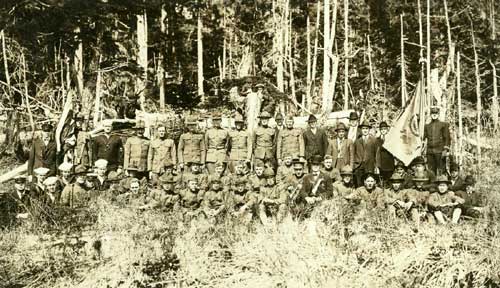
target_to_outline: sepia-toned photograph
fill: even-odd
[[[303,288],[500,288],[500,112],[498,91],[500,78],[500,0],[0,0],[0,288]]]

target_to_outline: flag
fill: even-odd
[[[67,135],[68,136],[69,132],[68,132],[71,121],[72,123],[73,114],[72,110],[73,104],[73,92],[70,90],[67,94],[65,104],[60,118],[58,124],[56,128],[56,133],[55,137],[56,139],[57,151],[60,152],[64,143],[62,143]]]
[[[413,159],[421,154],[423,147],[423,134],[425,123],[425,112],[428,105],[423,90],[422,82],[418,82],[415,94],[403,112],[399,116],[385,138],[385,141],[383,147],[395,157],[401,161],[407,166],[410,164]]]

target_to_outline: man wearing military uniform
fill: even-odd
[[[111,134],[112,130],[112,120],[104,120],[103,123],[104,133],[98,136],[93,139],[93,155],[92,159],[96,160],[103,159],[107,161],[107,166],[108,171],[112,171],[121,170],[123,157],[122,155],[123,151],[123,144],[121,139],[118,135]]]
[[[245,179],[237,178],[233,184],[232,190],[229,196],[227,201],[228,205],[228,210],[230,214],[246,222],[251,221],[255,212],[258,201],[258,195],[250,190],[249,192],[249,187],[248,183]]]
[[[38,199],[42,199],[44,194],[45,194],[45,185],[43,184],[47,177],[50,170],[51,169],[49,169],[45,167],[39,167],[35,169],[34,170],[34,179],[32,179],[32,181],[30,189],[30,195],[35,198]]]
[[[170,166],[175,166],[177,163],[177,151],[176,146],[173,140],[166,137],[166,128],[163,124],[158,127],[157,132],[158,138],[151,141],[149,148],[148,154],[147,169],[150,174],[150,178],[152,181],[153,185],[157,183],[159,176],[165,172],[165,167]]]
[[[329,144],[327,149],[326,154],[331,156],[333,160],[333,166],[339,170],[343,168],[344,166],[349,165],[353,168],[354,154],[354,145],[352,140],[347,138],[346,132],[347,130],[344,124],[341,122],[339,122],[335,129],[337,137],[329,140]]]
[[[364,183],[363,184],[364,175],[368,173],[375,173],[376,152],[377,144],[376,140],[373,136],[369,135],[370,127],[371,127],[368,121],[364,120],[359,126],[361,130],[361,135],[354,143],[354,171],[355,183],[356,187],[361,187]]]
[[[266,179],[266,184],[260,189],[259,210],[259,216],[263,224],[268,224],[269,221],[268,216],[275,217],[279,223],[284,217],[286,213],[287,206],[288,200],[288,192],[275,185],[274,172],[269,166],[264,172],[264,176]]]
[[[404,178],[400,174],[394,173],[389,180],[390,182],[390,187],[385,192],[385,202],[387,206],[389,215],[394,218],[399,215],[406,215],[411,208],[412,204],[411,202],[407,202],[401,201],[404,193],[403,184]]]
[[[261,187],[265,185],[266,181],[264,174],[266,167],[263,161],[259,160],[256,160],[254,168],[254,173],[249,175],[248,180],[251,186],[254,187]]]
[[[367,173],[364,177],[363,181],[364,185],[356,189],[352,194],[345,196],[345,199],[349,200],[353,200],[359,203],[359,213],[358,217],[363,216],[369,211],[373,211],[373,209],[379,210],[383,210],[385,207],[385,197],[384,192],[381,188],[376,186],[376,176],[371,173]]]
[[[136,124],[136,135],[128,138],[125,144],[124,149],[124,163],[123,167],[126,172],[133,177],[142,178],[144,177],[147,171],[149,144],[149,140],[144,137],[144,122],[140,121]]]
[[[418,174],[422,174],[423,175],[428,179],[426,183],[423,183],[424,188],[430,192],[435,191],[435,185],[434,181],[436,177],[434,173],[430,170],[426,168],[424,158],[420,156],[418,156],[411,162],[412,172],[414,173],[407,175],[404,185],[407,188],[411,188],[415,186],[413,179],[414,175]]]
[[[184,133],[180,136],[178,148],[178,155],[179,168],[183,169],[185,164],[188,164],[194,162],[200,163],[204,165],[206,151],[205,140],[204,135],[196,132],[197,123],[195,119],[188,119],[186,123],[187,124],[188,132]]]
[[[376,158],[376,166],[379,172],[382,182],[384,186],[389,183],[390,178],[394,172],[395,166],[395,161],[393,155],[383,147],[384,141],[385,143],[385,138],[389,130],[389,125],[384,121],[379,124],[380,136],[376,139],[377,143]]]
[[[43,183],[45,187],[45,192],[41,199],[42,202],[46,205],[50,207],[52,207],[58,205],[59,203],[60,198],[61,194],[61,189],[60,189],[58,177],[54,176],[50,176],[45,179]]]
[[[308,129],[304,130],[302,135],[304,143],[304,155],[307,162],[309,166],[313,166],[311,162],[313,157],[314,156],[318,155],[322,160],[325,155],[328,145],[328,138],[324,130],[317,127],[317,120],[314,115],[310,115],[308,119]]]
[[[294,128],[294,120],[292,116],[287,116],[285,123],[285,128],[279,130],[279,132],[277,135],[277,155],[278,165],[281,166],[285,156],[289,156],[293,158],[297,157],[304,158],[304,139],[302,136],[302,132],[299,128]]]
[[[88,180],[87,186],[93,190],[97,192],[107,192],[112,184],[110,180],[109,181],[106,172],[108,169],[108,161],[104,159],[99,159],[94,163],[95,169],[95,173],[92,175],[88,175],[91,176]]]
[[[295,158],[292,160],[293,170],[293,174],[287,176],[282,182],[278,184],[278,189],[286,190],[288,194],[289,203],[294,203],[300,191],[301,191],[305,174],[304,167],[304,163],[299,158]]]
[[[310,158],[311,172],[304,177],[302,187],[296,200],[297,205],[302,208],[298,212],[307,217],[310,213],[314,207],[324,200],[331,199],[333,191],[333,186],[331,178],[327,175],[321,172],[321,168],[323,157],[319,155]]]
[[[192,178],[188,180],[187,188],[181,189],[179,193],[180,197],[180,201],[183,212],[184,221],[190,222],[189,221],[197,219],[201,215],[202,209],[201,211],[202,206],[201,205],[203,201],[204,197],[204,192],[198,184],[198,178]]]
[[[28,218],[28,209],[31,204],[31,198],[26,187],[26,176],[18,176],[14,178],[14,187],[13,191],[9,191],[5,192],[0,191],[0,229],[5,227],[9,227],[15,224],[18,219],[24,219]]]
[[[76,143],[74,149],[74,154],[73,163],[72,163],[75,167],[75,172],[77,173],[87,171],[91,165],[92,161],[91,157],[92,157],[91,149],[90,144],[90,138],[88,130],[88,118],[80,118],[76,120]]]
[[[267,166],[274,166],[274,161],[275,161],[273,153],[273,146],[275,138],[275,130],[268,126],[270,115],[266,110],[259,115],[260,120],[260,124],[255,130],[253,137],[254,157],[256,161],[258,159],[263,161]]]
[[[53,136],[53,129],[52,125],[46,123],[42,125],[42,130],[41,137],[37,137],[33,139],[32,146],[29,154],[28,167],[28,175],[33,175],[34,169],[41,167],[49,168],[48,176],[56,174],[57,167],[56,166],[57,158],[57,154],[56,143]]]
[[[218,219],[222,214],[226,208],[225,204],[227,200],[224,194],[222,184],[219,179],[214,179],[210,182],[208,191],[204,195],[202,204],[205,215],[209,217],[209,218],[212,223],[216,223]]]
[[[347,165],[340,170],[340,174],[342,179],[340,182],[337,182],[333,183],[333,193],[334,197],[342,199],[344,199],[347,195],[351,195],[354,191],[355,190],[354,185],[352,181],[353,177],[353,172],[351,166]]]
[[[323,166],[321,168],[321,172],[328,175],[332,180],[334,182],[339,182],[342,180],[341,177],[339,170],[333,166],[333,159],[331,155],[325,155],[323,162]]]
[[[449,221],[453,224],[458,224],[462,211],[460,206],[464,204],[465,200],[454,194],[454,192],[448,190],[450,184],[447,175],[443,175],[436,178],[437,189],[438,191],[431,194],[428,199],[427,203],[430,211],[433,215],[439,224],[445,224]]]
[[[283,159],[283,160],[280,166],[278,166],[276,174],[276,183],[278,184],[282,182],[285,178],[292,174],[293,174],[292,156],[290,155],[286,155]]]
[[[160,189],[156,189],[157,193],[152,195],[153,200],[151,204],[153,208],[158,208],[168,212],[175,211],[179,209],[180,202],[180,196],[176,192],[178,188],[177,178],[172,174],[168,174],[166,173],[159,177],[159,182],[161,187]]]
[[[74,180],[74,175],[72,174],[72,170],[73,166],[71,163],[67,162],[62,162],[64,163],[60,164],[58,168],[60,172],[60,184],[61,184],[63,188],[68,185],[72,184]]]
[[[221,127],[222,119],[220,114],[216,113],[212,118],[212,125],[214,126],[205,133],[205,142],[207,150],[206,155],[206,161],[205,161],[209,174],[213,174],[215,169],[215,163],[219,161],[221,162],[225,162],[227,157],[226,151],[227,151],[228,132]]]
[[[408,210],[409,206],[409,212],[411,219],[414,223],[419,224],[423,220],[427,218],[427,200],[430,194],[428,190],[425,187],[429,180],[426,174],[420,171],[419,170],[412,178],[413,187],[404,190],[400,192],[401,195],[399,200],[402,201],[401,206]]]
[[[431,107],[430,111],[431,113],[431,122],[425,125],[424,132],[424,141],[426,141],[427,147],[427,160],[430,170],[436,175],[444,174],[446,169],[445,166],[445,159],[448,155],[450,147],[451,141],[449,126],[448,122],[443,122],[439,120],[439,107]]]
[[[85,178],[81,176],[77,176],[75,182],[72,182],[65,185],[62,191],[60,199],[60,204],[67,207],[74,208],[86,207],[91,199],[91,194],[86,188],[85,182]]]
[[[190,163],[189,167],[189,171],[184,171],[181,176],[181,187],[185,188],[189,185],[188,184],[191,179],[195,179],[197,180],[197,184],[200,189],[205,190],[208,186],[208,176],[202,169],[202,164],[196,161],[194,161]]]
[[[247,131],[243,129],[244,125],[244,121],[241,115],[237,114],[235,117],[235,130],[230,131],[228,137],[228,145],[230,165],[229,166],[231,172],[234,172],[236,163],[236,161],[245,161],[250,163],[252,155],[252,149],[253,145],[252,141],[252,135]]]
[[[215,180],[217,179],[221,183],[224,193],[228,192],[231,184],[231,177],[230,175],[226,175],[225,170],[225,163],[220,161],[219,161],[215,163],[215,170],[214,174],[210,175],[208,175],[208,183],[210,183]]]

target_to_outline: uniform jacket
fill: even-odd
[[[292,158],[299,157],[304,157],[304,139],[302,136],[302,130],[294,128],[292,129],[284,128],[279,130],[278,129],[277,140],[277,154],[276,152],[277,159],[282,159],[286,156],[291,156]]]
[[[61,194],[60,201],[60,205],[71,207],[70,208],[87,206],[90,199],[90,194],[87,190],[82,187],[77,183],[73,183],[65,186]]]
[[[284,165],[282,165],[277,168],[276,177],[276,184],[278,184],[283,181],[284,181],[285,178],[294,173],[293,165],[288,166]]]
[[[40,167],[45,167],[50,169],[48,176],[55,174],[57,169],[57,150],[55,141],[51,140],[46,147],[43,140],[39,138],[35,138],[32,145],[29,156],[28,165],[28,172],[31,176],[33,174],[33,170]]]
[[[200,189],[197,193],[193,193],[190,189],[184,189],[180,191],[180,199],[182,207],[187,208],[194,209],[199,209],[204,198],[204,192]]]
[[[273,153],[273,147],[275,135],[275,129],[268,127],[265,128],[260,126],[254,131],[253,137],[254,157],[257,159],[270,159],[274,158]]]
[[[155,173],[159,173],[163,168],[169,164],[176,165],[177,163],[177,150],[174,141],[171,139],[155,139],[151,141],[149,147],[147,165],[147,170]]]
[[[466,201],[458,196],[456,196],[454,192],[448,191],[447,193],[441,194],[437,192],[430,194],[429,199],[428,197],[427,203],[430,209],[435,210],[440,210],[440,206],[445,204],[452,203],[457,203],[462,204]]]
[[[124,163],[123,168],[126,170],[147,171],[148,155],[150,140],[141,137],[133,136],[128,138],[125,144],[124,149]]]
[[[245,130],[240,131],[236,130],[233,130],[229,132],[228,138],[229,136],[228,147],[230,152],[229,159],[234,161],[241,160],[250,160],[252,153],[252,135]]]
[[[335,197],[338,197],[343,198],[353,193],[355,189],[353,185],[346,186],[343,182],[336,182],[334,183],[333,184],[333,193]]]
[[[437,120],[433,120],[428,124],[425,125],[424,132],[424,140],[427,140],[427,153],[441,153],[445,148],[449,149],[451,142],[449,127],[448,123]]]
[[[100,159],[104,159],[108,161],[108,170],[115,170],[117,167],[122,165],[123,156],[122,155],[123,144],[121,138],[116,135],[111,135],[108,137],[105,135],[99,135],[93,139],[93,161]]]
[[[328,138],[324,130],[316,127],[316,133],[313,133],[310,128],[307,128],[302,135],[304,142],[304,148],[305,146],[304,155],[306,160],[310,160],[312,156],[317,155],[324,157],[328,146]]]
[[[366,142],[363,137],[358,138],[354,143],[354,162],[353,169],[364,168],[366,172],[374,172],[375,165],[376,159],[376,152],[377,144],[376,139],[372,136],[367,136]]]
[[[226,157],[228,134],[227,130],[221,129],[217,129],[213,128],[208,130],[205,134],[205,142],[207,150],[206,153],[206,162],[226,161]]]
[[[184,164],[192,162],[197,162],[204,163],[206,152],[205,139],[203,134],[188,132],[181,135],[179,140],[178,151],[178,162]]]
[[[349,165],[352,167],[354,166],[354,145],[352,139],[344,139],[340,141],[336,138],[332,139],[329,139],[329,144],[326,153],[327,155],[331,155],[333,159],[333,166],[339,170],[343,168],[344,166]]]
[[[360,200],[360,204],[366,209],[381,208],[385,208],[385,195],[383,190],[379,187],[375,187],[372,191],[368,191],[363,185],[354,191],[351,195],[346,196],[347,199],[354,200]]]
[[[324,167],[322,167],[321,170],[321,172],[327,175],[331,178],[332,182],[338,182],[342,180],[339,169],[333,167],[330,169],[329,170]]]
[[[376,156],[376,164],[378,168],[382,171],[394,171],[395,167],[395,163],[393,155],[383,147],[384,141],[381,137],[377,137],[379,138],[376,138],[377,145]]]

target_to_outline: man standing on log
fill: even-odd
[[[55,175],[56,171],[56,166],[57,152],[56,143],[54,139],[53,126],[47,123],[42,124],[42,132],[41,137],[35,138],[32,145],[29,156],[28,165],[28,174],[32,176],[34,169],[41,167],[45,167],[50,170],[47,176]]]
[[[445,174],[446,167],[445,160],[448,155],[451,142],[449,127],[448,123],[439,120],[439,107],[434,106],[430,108],[431,116],[431,122],[425,125],[424,132],[424,139],[427,143],[427,160],[429,168],[436,175]]]

